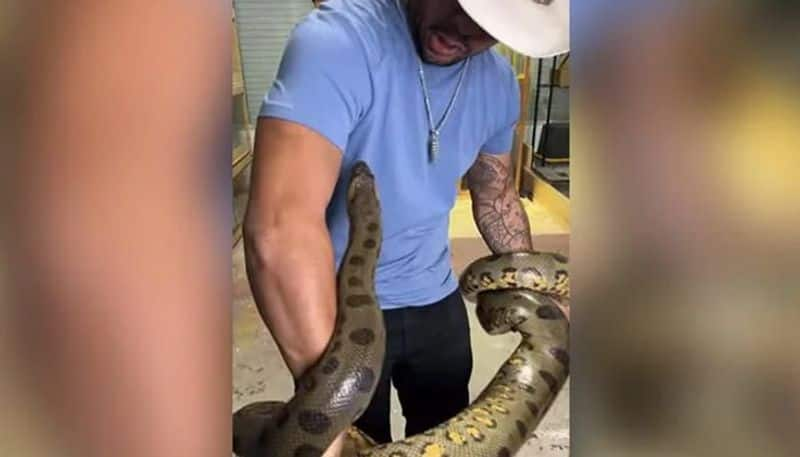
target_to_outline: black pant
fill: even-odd
[[[469,404],[468,384],[473,367],[469,324],[466,309],[460,293],[456,291],[444,299],[431,305],[383,311],[387,340],[386,354],[381,378],[369,407],[355,424],[380,444],[392,441],[390,422],[390,381],[396,387],[406,422],[405,437],[422,432],[451,418]]]

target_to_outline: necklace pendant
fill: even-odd
[[[429,158],[431,162],[435,161],[438,155],[440,146],[439,143],[439,134],[435,131],[431,131],[430,135],[429,146]]]

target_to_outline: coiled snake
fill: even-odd
[[[467,299],[477,299],[477,316],[483,328],[492,335],[515,330],[523,339],[480,395],[464,410],[446,422],[423,433],[390,443],[378,445],[352,425],[368,405],[380,374],[385,346],[383,321],[374,291],[374,275],[381,244],[380,207],[373,177],[366,163],[358,162],[353,168],[347,194],[350,222],[350,240],[338,273],[337,322],[329,345],[317,363],[298,380],[295,396],[286,404],[277,402],[255,402],[242,408],[233,415],[233,452],[243,457],[319,457],[342,431],[348,432],[343,455],[365,457],[511,457],[521,448],[549,409],[568,376],[568,321],[555,300],[568,296],[567,259],[557,254],[543,253],[520,253],[486,256],[470,264],[460,277],[460,289]]]

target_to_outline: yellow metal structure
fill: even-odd
[[[253,155],[250,134],[250,124],[242,64],[235,13],[232,11],[232,31],[233,35],[232,48],[232,90],[233,112],[232,165],[234,221],[233,230],[233,242],[234,246],[242,237],[242,227],[249,189],[250,167]]]

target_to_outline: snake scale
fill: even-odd
[[[477,316],[482,327],[491,335],[515,331],[523,338],[486,387],[470,405],[451,419],[427,431],[398,441],[377,445],[365,434],[351,425],[368,405],[380,373],[385,347],[385,332],[374,289],[374,276],[381,243],[380,206],[373,176],[365,162],[357,162],[353,168],[347,191],[350,237],[337,277],[337,319],[333,336],[323,356],[298,380],[295,396],[288,402],[255,402],[240,408],[233,416],[234,453],[243,457],[319,457],[339,433],[346,432],[344,457],[512,457],[523,446],[546,413],[568,377],[569,367],[568,344],[569,322],[555,301],[569,296],[567,259],[557,254],[537,252],[491,255],[473,261],[460,276],[459,287],[467,300],[477,300]]]

